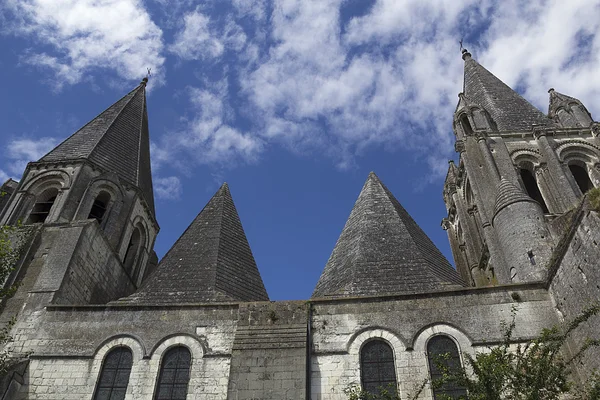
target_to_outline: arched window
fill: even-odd
[[[386,389],[396,393],[397,383],[394,362],[393,350],[387,343],[382,340],[373,340],[366,343],[362,348],[360,353],[361,379],[362,388],[372,394],[378,395],[381,389]]]
[[[41,223],[45,222],[50,212],[58,194],[58,189],[54,188],[50,188],[45,191],[40,195],[36,197],[36,201],[31,211],[28,219],[28,223]]]
[[[109,352],[104,359],[93,400],[121,400],[125,399],[126,392],[132,367],[132,353],[130,349],[125,347],[117,347]]]
[[[460,123],[464,133],[465,133],[465,135],[469,136],[473,135],[473,131],[470,123],[468,119],[467,115],[463,115],[460,119]]]
[[[191,357],[190,351],[184,346],[178,346],[168,350],[162,359],[159,376],[155,393],[154,400],[186,400],[189,380],[190,375]]]
[[[585,168],[577,164],[569,164],[569,168],[580,190],[584,194],[591,189],[595,187],[594,186],[589,177],[588,173]]]
[[[130,239],[125,255],[124,260],[124,265],[125,269],[130,275],[133,279],[134,268],[134,264],[138,255],[142,236],[140,227],[135,227]]]
[[[461,361],[457,346],[450,337],[443,335],[437,335],[430,339],[427,345],[427,353],[429,365],[431,381],[433,382],[438,381],[442,378],[445,367],[451,371],[455,371],[461,367]],[[466,390],[453,382],[446,382],[440,386],[433,386],[434,399],[446,398],[449,396],[457,400],[460,397],[466,398]]]
[[[540,204],[544,213],[546,214],[550,212],[549,211],[541,193],[539,189],[535,178],[533,174],[530,170],[525,168],[520,168],[520,175],[526,191],[529,196]]]
[[[105,191],[101,191],[98,195],[94,200],[87,219],[96,219],[101,226],[104,217],[106,213],[108,205],[110,201],[111,197],[109,193]]]

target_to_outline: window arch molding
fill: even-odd
[[[15,203],[7,213],[5,218],[5,223],[13,224],[20,220],[25,221],[29,218],[30,214],[34,207],[37,198],[50,190],[56,190],[56,195],[52,207],[49,211],[48,217],[52,219],[62,203],[62,195],[63,191],[69,189],[71,183],[71,179],[65,171],[59,170],[49,170],[41,173],[31,179],[25,178],[23,185],[15,194]]]
[[[364,345],[373,340],[380,340],[388,344],[392,350],[394,358],[394,366],[399,393],[402,391],[402,376],[399,370],[400,361],[406,356],[406,342],[401,336],[389,329],[378,327],[368,327],[353,334],[349,339],[346,345],[346,349],[349,356],[347,363],[349,371],[353,371],[354,376],[351,378],[357,383],[361,382],[361,351]]]
[[[360,354],[360,350],[364,343],[372,339],[380,339],[386,341],[392,348],[396,356],[407,349],[406,341],[392,331],[384,328],[373,327],[364,329],[352,335],[347,344],[347,350],[349,354],[359,356]]]
[[[167,337],[157,344],[151,351],[148,376],[152,378],[155,383],[152,387],[152,396],[154,396],[159,378],[161,365],[164,355],[170,350],[176,347],[182,346],[188,349],[191,355],[190,370],[190,376],[192,377],[201,375],[202,362],[205,352],[205,350],[198,338],[187,334],[176,334]],[[191,378],[188,387],[188,396],[195,394],[195,389],[192,384],[193,380]]]
[[[447,336],[454,340],[457,345],[461,356],[463,352],[474,353],[472,350],[472,339],[459,329],[447,323],[433,323],[422,328],[415,335],[412,340],[412,346],[414,350],[424,353],[427,351],[427,343],[431,337],[442,334]]]
[[[123,266],[135,285],[139,284],[140,278],[146,272],[142,269],[145,265],[146,255],[150,246],[149,229],[146,219],[139,215],[134,218],[127,236],[127,240],[123,241],[122,258]]]
[[[141,386],[144,382],[138,378],[143,375],[142,361],[145,354],[145,348],[138,339],[132,336],[123,336],[112,337],[104,341],[97,349],[94,355],[91,370],[89,376],[90,381],[87,386],[94,388],[93,394],[95,394],[104,361],[109,352],[120,347],[128,348],[131,351],[133,360],[126,394],[130,395],[134,391],[134,387]]]
[[[95,201],[102,192],[106,193],[110,196],[102,222],[101,227],[110,234],[115,220],[118,216],[122,207],[124,196],[124,192],[118,183],[109,178],[101,177],[90,182],[84,194],[83,199],[78,208],[75,218],[77,220],[88,219],[91,210]]]
[[[55,185],[61,190],[65,189],[69,189],[71,185],[71,178],[67,172],[62,170],[51,170],[40,173],[30,180],[24,183],[24,186],[20,190],[29,192],[30,193],[35,193],[44,190],[46,185],[50,184]]]
[[[600,148],[594,144],[579,140],[567,140],[558,144],[556,148],[556,152],[560,161],[565,162],[573,158],[579,158],[591,161],[598,158],[600,153]]]
[[[541,155],[538,150],[534,149],[524,148],[520,148],[514,150],[510,152],[510,156],[512,160],[514,165],[518,166],[525,163],[529,163],[533,165],[533,166],[537,166],[541,163],[542,159]]]

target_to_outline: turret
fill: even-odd
[[[505,255],[506,260],[509,266],[507,283],[534,281],[543,279],[545,271],[553,250],[553,244],[544,219],[544,214],[540,204],[535,201],[507,179],[503,178],[498,186],[493,221],[493,225],[497,233]]]
[[[589,127],[593,121],[592,116],[580,100],[560,93],[551,88],[549,91],[549,107],[548,116],[561,126],[566,128],[585,127]]]

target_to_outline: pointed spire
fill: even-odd
[[[269,300],[230,193],[228,185],[224,183],[160,262],[156,270],[139,290],[129,297],[118,300],[117,303],[153,304],[196,303],[238,301],[265,301]]]
[[[507,179],[503,177],[500,181],[497,187],[497,194],[495,206],[494,211],[494,217],[500,211],[504,208],[512,204],[519,202],[531,202],[538,203],[529,196],[522,190],[515,185]]]
[[[452,185],[456,185],[457,178],[459,173],[458,169],[453,160],[449,160],[448,163],[449,164],[447,173],[445,181],[445,186]]]
[[[459,287],[463,285],[461,278],[446,259],[374,173],[371,172],[368,177],[313,293],[313,297],[338,296],[343,297],[422,292],[442,289],[448,287]]]
[[[151,174],[148,123],[145,90],[148,79],[145,79],[133,90],[108,108],[40,159],[39,162],[61,162],[80,159],[86,159],[105,169],[116,173],[121,179],[141,189],[145,200],[154,214],[154,201]]]
[[[593,120],[591,115],[587,109],[579,99],[558,92],[552,87],[549,91],[549,105],[548,116],[551,118],[555,118],[566,127],[574,126],[588,126]],[[559,111],[562,107],[569,116],[565,115],[566,114],[559,115]]]
[[[483,107],[489,114],[496,125],[499,131],[530,130],[534,124],[541,125],[547,125],[551,122],[544,114],[472,58],[469,52],[463,49],[464,69],[464,94],[471,100]]]

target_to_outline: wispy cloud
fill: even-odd
[[[99,2],[92,0],[59,0],[55,1],[33,0],[7,0],[2,7],[2,12],[9,15],[4,20],[12,22],[3,28],[3,32],[31,37],[42,44],[47,46],[48,50],[41,52],[32,50],[22,55],[25,63],[52,70],[57,78],[52,82],[59,89],[66,84],[79,83],[89,71],[100,69],[110,70],[121,78],[130,79],[139,79],[149,66],[155,73],[155,82],[160,83],[164,77],[164,58],[161,54],[163,49],[161,29],[153,23],[142,2],[138,0],[108,0]]]
[[[581,0],[570,2],[567,11],[560,1],[487,1],[381,0],[352,17],[351,2],[342,0],[322,1],[253,1],[253,8],[244,2],[232,0],[233,11],[229,17],[245,20],[246,42],[241,55],[223,62],[229,73],[229,78],[243,89],[236,94],[237,113],[252,122],[242,130],[233,127],[238,138],[252,138],[252,155],[274,143],[282,144],[292,151],[319,151],[331,158],[341,168],[353,167],[366,148],[381,146],[393,150],[408,150],[423,158],[430,167],[429,179],[438,179],[444,175],[447,159],[453,155],[451,122],[453,109],[462,86],[462,64],[458,43],[461,38],[479,60],[508,83],[519,89],[540,108],[546,108],[547,87],[554,86],[590,102],[600,94],[600,84],[594,77],[600,73],[600,3]],[[197,102],[198,117],[193,127],[196,137],[211,136],[214,120],[206,117],[212,105],[230,101],[232,94],[227,91],[206,93],[199,88],[196,94],[207,101]],[[207,36],[220,42],[219,18],[212,20],[208,8],[204,12]],[[209,160],[219,163],[219,157],[247,157],[247,152],[213,152]],[[249,29],[248,16],[253,21]]]
[[[25,138],[17,139],[10,141],[6,146],[5,156],[3,168],[6,172],[0,170],[0,178],[6,178],[11,177],[18,180],[23,173],[28,162],[32,161],[36,161],[57,145],[58,139],[51,137],[44,137],[34,140]]]
[[[154,191],[159,199],[169,200],[178,199],[180,198],[182,191],[182,186],[179,178],[175,176],[170,176],[168,177],[156,177],[153,179],[154,187]]]
[[[203,89],[189,87],[188,92],[189,100],[195,112],[192,119],[185,121],[182,130],[165,135],[157,142],[153,144],[153,157],[156,157],[153,165],[159,168],[166,163],[174,164],[185,170],[189,168],[189,164],[181,160],[182,156],[196,164],[206,164],[235,165],[237,161],[248,162],[256,161],[263,147],[263,140],[250,133],[245,133],[231,125],[233,111],[228,102],[228,86],[226,78]]]

